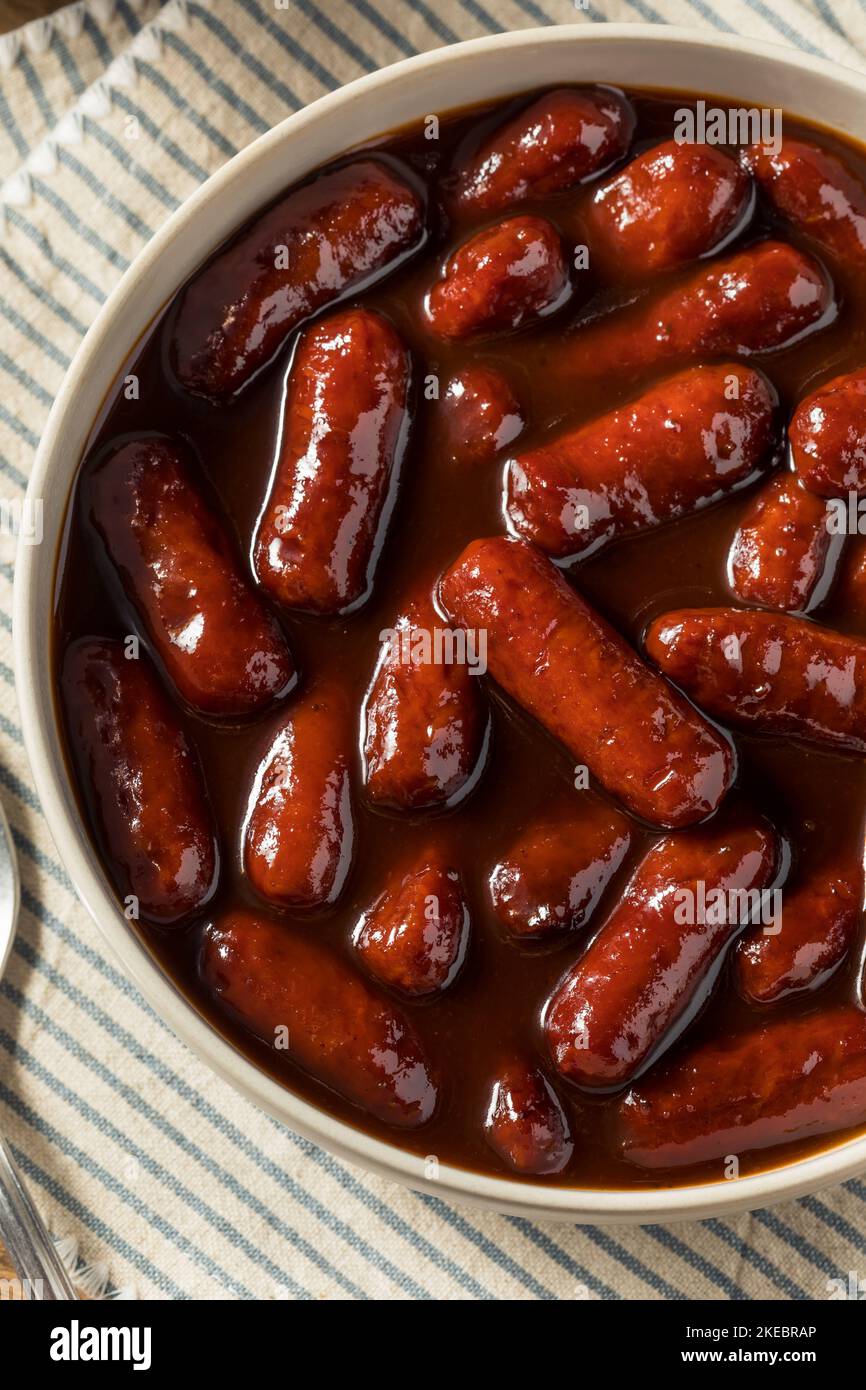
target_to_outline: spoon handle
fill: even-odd
[[[26,1285],[26,1296],[33,1300],[77,1300],[77,1295],[44,1225],[30,1198],[16,1167],[9,1147],[0,1134],[0,1234],[8,1250],[12,1265]]]

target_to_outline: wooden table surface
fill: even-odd
[[[0,0],[0,32],[6,32],[16,28],[32,20],[46,15],[62,7],[66,0]]]

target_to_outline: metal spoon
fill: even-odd
[[[11,1151],[0,1132],[0,1237],[8,1250],[11,1261],[31,1300],[74,1300],[78,1297],[43,1222],[33,1204],[15,1165]],[[20,888],[17,859],[5,811],[0,803],[0,979],[13,945],[20,902]]]

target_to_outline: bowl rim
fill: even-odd
[[[251,1062],[208,1022],[165,973],[119,912],[84,829],[69,812],[66,762],[58,754],[57,722],[41,718],[40,679],[45,659],[45,615],[33,601],[42,547],[19,545],[15,561],[13,621],[15,680],[23,738],[45,819],[75,891],[123,968],[156,1013],[202,1062],[256,1105],[314,1143],[385,1178],[434,1195],[516,1215],[601,1224],[634,1224],[722,1215],[790,1199],[846,1179],[866,1168],[866,1135],[845,1140],[806,1158],[792,1159],[760,1173],[730,1181],[659,1188],[617,1189],[551,1186],[484,1174],[441,1162],[435,1177],[425,1170],[425,1158],[371,1136],[297,1096]],[[241,171],[268,158],[291,136],[315,122],[324,121],[364,93],[411,81],[416,73],[473,61],[480,54],[556,43],[611,44],[628,40],[647,45],[686,46],[753,57],[795,73],[818,74],[861,99],[866,96],[866,75],[773,42],[676,26],[578,23],[490,35],[415,55],[359,78],[317,99],[247,145],[187,198],[140,251],[102,306],[75,354],[52,407],[34,461],[27,496],[44,497],[52,475],[63,465],[64,420],[75,411],[76,384],[100,362],[106,337],[123,310],[131,291],[168,250],[175,235],[226,194]],[[65,496],[61,538],[78,465],[77,461]],[[58,555],[50,555],[52,597]]]

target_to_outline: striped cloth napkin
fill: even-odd
[[[0,1122],[55,1234],[73,1251],[90,1285],[140,1298],[665,1299],[826,1298],[832,1281],[866,1269],[866,1182],[858,1180],[796,1203],[723,1221],[613,1230],[536,1223],[460,1207],[386,1183],[335,1159],[258,1112],[202,1066],[151,1012],[108,955],[60,865],[30,784],[10,671],[10,621],[14,551],[7,540],[0,561],[0,788],[12,820],[23,876],[23,909],[16,946],[0,994]],[[852,66],[864,65],[866,4],[859,0],[591,0],[585,9],[563,0],[209,0],[86,0],[0,40],[0,475],[0,498],[20,498],[49,407],[78,342],[117,279],[163,220],[198,184],[249,141],[323,92],[406,55],[499,30],[577,20],[670,22],[781,40]]]

